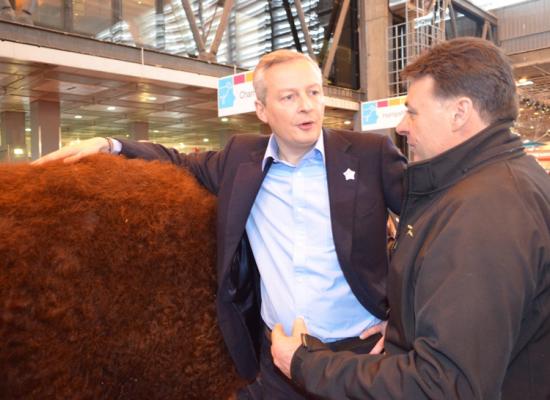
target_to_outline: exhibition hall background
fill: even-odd
[[[96,0],[0,0],[0,162],[26,162],[63,146],[95,136],[129,137],[161,143],[187,152],[220,149],[231,134],[249,132],[270,133],[251,113],[218,118],[216,86],[218,78],[254,68],[260,56],[278,48],[291,48],[311,54],[322,68],[327,98],[326,126],[359,130],[358,108],[361,101],[406,95],[407,85],[398,78],[400,70],[423,49],[443,40],[459,36],[484,37],[502,47],[512,60],[520,94],[521,116],[514,130],[522,137],[527,150],[534,154],[550,170],[550,0],[390,0],[270,0],[112,0],[108,2]],[[379,133],[392,135],[406,153],[406,146],[390,129]]]

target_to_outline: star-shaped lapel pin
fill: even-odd
[[[351,170],[352,169],[348,168],[347,169],[343,174],[346,180],[346,181],[351,180],[355,180],[355,171]]]

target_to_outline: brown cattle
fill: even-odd
[[[37,167],[26,165],[0,165],[0,397],[4,399],[227,399],[241,386],[224,347],[215,316],[215,199],[186,172],[171,165],[99,155],[71,165],[56,162]]]

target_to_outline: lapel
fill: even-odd
[[[327,179],[333,237],[337,254],[342,267],[351,264],[350,260],[352,248],[355,202],[358,182],[359,166],[359,161],[357,157],[349,154],[349,150],[352,145],[345,137],[329,130],[323,130],[324,138],[326,159]],[[344,172],[349,169],[355,172],[355,179],[346,180]]]
[[[246,222],[250,213],[253,204],[261,185],[264,177],[270,166],[270,162],[266,165],[265,172],[261,168],[261,164],[265,151],[265,147],[263,149],[250,153],[250,158],[244,161],[239,164],[233,182],[227,210],[228,210],[227,221],[225,228],[225,237],[227,254],[232,255],[234,250],[242,237],[245,229]]]

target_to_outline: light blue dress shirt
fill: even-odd
[[[273,157],[273,162],[259,190],[246,225],[246,229],[261,278],[261,315],[267,326],[271,328],[278,322],[282,323],[286,333],[290,334],[294,319],[300,316],[305,320],[309,333],[327,342],[357,336],[365,329],[380,322],[359,303],[344,277],[338,261],[332,233],[323,138],[321,134],[314,148],[304,156],[297,165],[290,164],[278,158],[278,146],[274,134],[270,138],[261,167],[265,168],[268,158]]]

